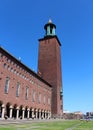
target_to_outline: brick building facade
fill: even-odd
[[[19,60],[14,57],[8,52],[1,47],[0,48],[0,117],[2,118],[6,117],[11,118],[17,118],[15,119],[22,118],[20,119],[29,118],[37,118],[42,119],[47,118],[51,118],[51,116],[62,116],[63,107],[62,96],[62,82],[61,71],[60,50],[60,45],[61,45],[56,35],[55,34],[55,30],[56,26],[51,22],[49,20],[49,23],[45,25],[46,34],[44,38],[39,40],[40,41],[39,46],[38,70],[38,74],[34,72],[25,65]]]

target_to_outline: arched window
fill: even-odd
[[[5,62],[3,66],[5,68],[7,68],[7,66]]]
[[[48,98],[48,105],[50,105],[50,98]]]
[[[32,93],[32,102],[35,102],[35,90],[33,90]]]
[[[39,93],[38,100],[39,104],[41,101],[41,93]]]
[[[9,87],[10,78],[8,77],[6,77],[5,86],[4,92],[7,93],[8,93]]]
[[[46,97],[44,95],[44,105],[46,102]]]
[[[28,98],[28,91],[29,89],[26,85],[26,90],[25,97],[26,101]]]
[[[20,85],[19,81],[18,83],[17,81],[16,92],[16,97],[19,97]]]

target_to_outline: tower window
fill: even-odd
[[[52,34],[52,28],[50,26],[50,34]]]
[[[8,93],[9,87],[10,78],[8,77],[6,77],[5,86],[4,92],[7,93]]]
[[[61,106],[61,111],[62,109],[62,104]]]

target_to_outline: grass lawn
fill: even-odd
[[[79,126],[74,129],[75,130],[93,130],[93,121],[87,121],[89,122],[83,121]]]
[[[85,122],[87,121],[82,121],[76,120],[78,121],[74,121],[70,120],[72,121],[57,121],[43,122],[36,122],[38,123],[34,122],[22,124],[12,124],[4,125],[0,125],[0,130],[93,130],[93,121]],[[67,129],[70,128],[72,129]]]

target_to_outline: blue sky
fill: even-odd
[[[47,23],[49,18],[51,18],[53,22],[57,26],[56,33],[59,39],[62,44],[61,51],[62,70],[63,82],[64,105],[64,110],[67,110],[71,112],[78,111],[86,112],[89,111],[93,111],[93,0],[0,0],[0,45],[8,51],[14,56],[17,58],[21,57],[22,62],[30,68],[35,71],[37,71],[38,49],[38,40],[39,38],[43,38],[45,34],[44,28],[43,28],[46,23]]]

